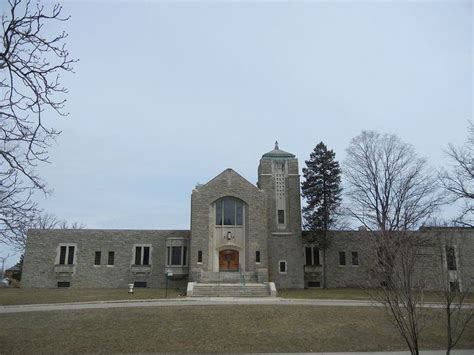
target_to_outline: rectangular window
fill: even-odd
[[[108,254],[108,261],[107,265],[114,265],[114,251],[109,251]]]
[[[236,203],[234,199],[224,199],[224,225],[235,225],[235,215]]]
[[[312,248],[310,247],[305,247],[305,265],[307,266],[311,266],[312,264]]]
[[[64,265],[66,262],[66,256],[67,248],[66,246],[62,246],[61,245],[60,250],[59,264]]]
[[[455,252],[455,248],[452,246],[446,246],[446,257],[448,270],[457,270],[456,256]]]
[[[279,273],[287,273],[287,265],[286,261],[279,261]]]
[[[359,263],[358,252],[354,252],[353,250],[352,255],[352,265],[356,266],[360,264]]]
[[[315,247],[313,247],[313,265],[319,266],[320,265],[321,265],[320,261],[320,257],[319,248]]]
[[[242,202],[238,201],[236,201],[236,225],[243,225],[243,206]]]
[[[202,251],[198,251],[198,257],[197,261],[198,263],[202,263],[203,257]]]
[[[73,246],[69,246],[68,249],[68,253],[67,264],[69,265],[73,265],[74,263],[74,255],[75,247]]]
[[[134,283],[134,287],[137,288],[146,288],[147,286],[147,282],[139,281],[135,281]]]
[[[70,287],[70,282],[63,281],[59,281],[58,283],[57,281],[57,287],[60,288],[66,288]]]
[[[149,265],[150,263],[150,247],[143,247],[143,265]]]
[[[171,250],[171,265],[176,266],[180,266],[181,264],[181,247],[172,247]]]
[[[74,265],[75,259],[75,254],[74,256],[75,250],[75,246],[71,245],[60,245],[59,248],[59,254],[56,260],[57,260],[58,264],[63,265]]]
[[[278,224],[285,224],[285,215],[284,210],[278,210]]]
[[[101,253],[100,251],[96,251],[95,254],[94,266],[95,265],[100,265],[101,263]]]
[[[260,263],[260,251],[256,251],[256,263]]]
[[[216,202],[216,225],[222,225],[222,200],[220,200]]]
[[[150,253],[151,247],[142,245],[143,246],[135,246],[135,250],[134,265],[146,265],[144,266],[150,265],[151,258]]]
[[[459,282],[457,281],[452,281],[454,282],[449,282],[450,288],[450,292],[458,292],[460,291]]]
[[[346,265],[346,256],[344,251],[340,251],[339,254],[339,265],[344,266]]]
[[[142,256],[141,258],[142,252],[142,247],[137,246],[135,249],[135,265],[141,265],[141,264]]]

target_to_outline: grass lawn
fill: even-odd
[[[354,300],[370,300],[370,296],[368,291],[361,289],[347,288],[325,289],[310,288],[312,289],[290,289],[278,291],[278,296],[284,298],[307,299],[331,299]],[[427,292],[425,294],[425,302],[441,302],[442,298],[440,294],[435,292]],[[466,302],[474,303],[474,294],[470,294],[470,296]],[[373,290],[369,292],[374,292]]]
[[[283,352],[405,350],[405,345],[380,308],[364,307],[329,307],[270,305],[236,305],[232,306],[182,306],[87,310],[35,312],[0,315],[0,335],[1,353],[40,353],[63,352],[90,353],[95,352]],[[429,310],[431,317],[422,335],[421,341],[423,349],[443,349],[444,338],[438,310]],[[474,324],[471,324],[458,348],[474,348]]]
[[[136,288],[134,294],[128,294],[126,289],[72,289],[31,289],[9,288],[0,288],[0,305],[40,304],[45,303],[58,303],[81,302],[96,301],[119,300],[135,300],[144,299],[165,298],[165,289],[156,289]],[[176,298],[180,294],[174,289],[168,289],[168,298]]]

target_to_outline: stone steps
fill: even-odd
[[[206,284],[198,283],[194,285],[192,297],[270,297],[270,292],[268,284],[252,284],[252,283],[242,286],[239,284]]]
[[[229,283],[240,284],[241,276],[239,272],[203,272],[200,278],[201,282],[206,283]],[[257,277],[255,272],[243,272],[246,283],[257,283]]]

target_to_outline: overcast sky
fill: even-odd
[[[196,183],[204,183],[230,166],[254,184],[257,180],[257,165],[262,154],[272,149],[276,139],[282,149],[296,154],[302,166],[316,144],[323,140],[342,162],[350,139],[366,129],[396,134],[409,143],[436,168],[447,163],[443,151],[449,143],[461,144],[465,140],[467,121],[472,118],[473,105],[472,96],[472,2],[451,1],[407,1],[391,3],[385,1],[345,2],[205,2],[64,2],[63,11],[72,17],[67,23],[58,23],[50,30],[58,32],[64,29],[69,33],[68,46],[73,57],[80,59],[74,74],[65,76],[63,81],[70,90],[67,107],[70,115],[67,119],[51,118],[53,125],[64,132],[51,150],[51,164],[39,168],[40,172],[55,193],[47,199],[38,199],[45,210],[69,221],[79,221],[92,228],[188,229],[190,218],[190,194]]]

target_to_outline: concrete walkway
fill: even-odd
[[[10,313],[44,311],[71,310],[96,309],[125,308],[138,307],[201,306],[230,305],[294,305],[317,306],[375,307],[380,307],[382,304],[370,301],[356,300],[333,300],[311,299],[289,299],[273,297],[251,298],[216,297],[202,298],[187,298],[178,299],[159,299],[137,300],[102,301],[92,302],[63,303],[47,304],[20,305],[6,306],[0,306],[0,314]],[[438,303],[426,303],[422,307],[431,308],[442,308],[443,306]],[[465,305],[466,308],[474,308],[474,304]]]
[[[299,355],[310,355],[308,354],[317,355],[411,355],[410,351],[388,351],[384,352],[329,352],[307,353],[297,353]],[[445,355],[447,351],[443,350],[424,350],[420,351],[420,355]],[[473,350],[452,350],[451,353],[453,355],[474,355]],[[294,355],[295,353],[285,353]],[[279,353],[279,355],[286,354],[284,353]]]

